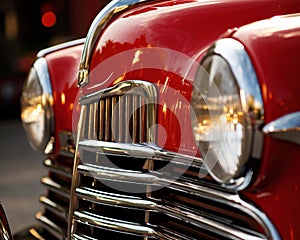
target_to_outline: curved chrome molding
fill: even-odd
[[[81,105],[86,106],[94,103],[98,103],[99,101],[109,97],[126,95],[127,94],[131,94],[138,95],[145,98],[145,103],[147,106],[146,112],[147,118],[146,125],[147,123],[147,142],[155,142],[156,138],[156,131],[152,127],[156,122],[156,112],[157,94],[157,90],[155,86],[151,83],[145,81],[137,80],[129,80],[117,84],[114,86],[91,94],[83,97],[79,100]]]
[[[263,129],[263,133],[270,136],[271,137],[282,140],[292,142],[296,144],[300,145],[300,112],[296,112],[294,113],[288,114],[284,116],[277,119],[277,120],[273,121],[266,125]]]
[[[92,152],[97,152],[101,154],[110,155],[115,155],[124,157],[128,157],[133,156],[137,158],[145,158],[155,160],[159,159],[163,161],[171,161],[174,163],[181,165],[189,165],[194,164],[197,166],[201,166],[203,162],[201,158],[193,157],[188,155],[180,154],[168,151],[165,150],[159,147],[154,144],[138,144],[118,143],[101,141],[91,140],[85,140],[79,142],[78,146],[87,151]]]
[[[38,52],[37,57],[38,58],[46,56],[46,55],[59,50],[74,46],[84,44],[85,40],[85,38],[81,38],[83,39],[79,39],[75,40],[60,44],[44,49]]]
[[[131,8],[136,5],[140,3],[146,2],[151,0],[113,0],[104,8],[100,12],[96,17],[93,22],[88,32],[86,40],[82,54],[80,63],[80,67],[78,77],[78,86],[82,86],[88,83],[88,78],[90,63],[92,52],[98,38],[107,24],[112,18],[126,10]]]
[[[50,75],[48,70],[48,66],[47,62],[45,58],[42,57],[37,59],[33,65],[33,67],[35,70],[39,79],[40,84],[41,84],[43,95],[42,94],[43,102],[43,108],[44,108],[46,112],[45,119],[45,130],[44,143],[41,145],[46,147],[42,149],[45,154],[48,154],[52,152],[54,147],[54,142],[55,140],[53,136],[54,131],[53,106],[53,98],[51,82]]]
[[[262,96],[257,76],[251,61],[243,45],[237,40],[229,38],[225,38],[217,41],[208,51],[206,56],[212,55],[214,54],[219,55],[225,59],[229,65],[237,81],[240,91],[242,108],[246,116],[248,123],[246,135],[246,140],[245,144],[249,150],[249,155],[244,157],[246,163],[250,157],[261,158],[262,152],[262,143],[263,135],[258,128],[263,123],[264,115],[264,110]],[[250,168],[243,176],[238,176],[237,179],[233,179],[229,184],[225,184],[222,186],[232,189],[241,190],[247,187],[251,181],[252,171]],[[257,112],[251,111],[250,102],[255,105]]]
[[[12,238],[10,230],[8,223],[3,207],[1,203],[0,204],[0,240],[12,240]]]

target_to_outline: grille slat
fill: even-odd
[[[105,129],[104,132],[105,132],[104,137],[105,135],[104,140],[107,141],[111,141],[110,135],[111,123],[111,103],[110,98],[106,98],[108,99],[105,99],[105,112],[104,129]]]
[[[107,230],[112,230],[120,232],[124,232],[140,236],[147,237],[152,236],[155,234],[154,230],[148,227],[135,223],[122,221],[115,219],[108,218],[97,215],[85,211],[79,212],[81,211],[75,211],[74,213],[74,217],[75,221],[79,222],[82,224],[88,225],[92,227],[101,228],[103,228]]]
[[[52,190],[57,192],[62,195],[68,197],[70,196],[70,188],[64,186],[58,183],[50,177],[46,176],[46,177],[41,178],[41,183],[45,185],[48,188]]]
[[[64,239],[64,236],[66,236],[66,226],[63,224],[59,224],[59,223],[58,219],[51,219],[48,217],[46,212],[41,211],[36,214],[36,219],[42,223],[50,233],[56,237],[58,239]]]
[[[68,208],[64,206],[58,204],[47,197],[43,195],[44,196],[40,196],[40,203],[41,203],[47,208],[54,212],[59,216],[65,219],[67,219],[68,213]]]
[[[76,191],[78,197],[82,199],[96,203],[109,205],[118,206],[137,209],[150,210],[154,210],[157,208],[155,203],[152,201],[146,200],[139,197],[136,197],[128,195],[115,194],[107,192],[99,191],[94,189],[83,187],[85,188],[77,188]]]
[[[99,102],[100,107],[99,112],[100,110],[99,115],[99,140],[103,141],[104,139],[105,134],[104,129],[105,129],[104,126],[104,122],[105,116],[104,118],[105,112],[105,102],[104,100],[100,100],[100,104]]]

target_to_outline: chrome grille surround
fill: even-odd
[[[223,189],[210,178],[199,178],[199,173],[205,171],[202,167],[202,159],[166,151],[155,145],[155,131],[151,130],[149,137],[128,141],[124,138],[105,138],[105,133],[101,134],[101,125],[104,132],[113,128],[116,120],[119,124],[123,124],[127,117],[119,115],[115,118],[103,108],[101,108],[101,100],[106,104],[107,100],[124,94],[137,95],[142,92],[148,110],[146,127],[151,127],[155,122],[156,109],[154,105],[156,97],[154,88],[150,91],[142,91],[152,85],[141,81],[128,81],[109,89],[84,97],[81,101],[82,107],[79,125],[79,133],[77,141],[71,195],[68,235],[70,239],[103,239],[218,239],[280,239],[275,229],[264,213],[241,199],[236,191]],[[131,91],[138,82],[139,87],[137,92]],[[113,127],[109,128],[101,123],[108,123]],[[148,97],[153,97],[152,101],[147,101]],[[186,172],[186,164],[191,164]],[[102,109],[104,118],[100,117]],[[147,102],[154,106],[147,106]],[[126,109],[122,113],[126,115]],[[137,121],[140,125],[142,121]],[[122,105],[126,107],[130,105]]]

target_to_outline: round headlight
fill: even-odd
[[[247,172],[247,162],[251,158],[253,147],[253,138],[256,129],[261,122],[263,115],[262,100],[259,87],[255,73],[249,58],[244,49],[242,44],[232,39],[224,39],[217,42],[208,52],[201,64],[196,75],[192,94],[191,103],[193,112],[193,116],[197,116],[193,120],[193,132],[205,165],[210,174],[218,181],[225,184],[232,184],[236,183],[237,179]]]
[[[52,108],[53,101],[52,94],[50,79],[47,66],[47,61],[43,58],[39,58],[34,64],[30,71],[24,84],[21,99],[21,117],[24,129],[31,145],[34,150],[45,150],[46,146],[50,139],[52,131],[53,131]]]

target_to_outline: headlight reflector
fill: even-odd
[[[30,71],[24,84],[21,99],[21,117],[24,129],[31,145],[34,150],[44,150],[47,144],[50,139],[53,129],[52,110],[52,106],[53,102],[51,85],[46,60],[43,58],[39,58],[34,64]]]
[[[259,87],[254,70],[252,66],[249,58],[241,44],[235,40],[231,39],[224,39],[217,42],[209,51],[207,55],[204,59],[196,75],[191,101],[192,108],[196,117],[193,121],[193,130],[196,141],[200,151],[204,159],[204,164],[211,175],[218,181],[228,185],[233,184],[238,177],[242,176],[246,169],[246,165],[252,154],[253,138],[253,134],[263,116],[262,100]]]

